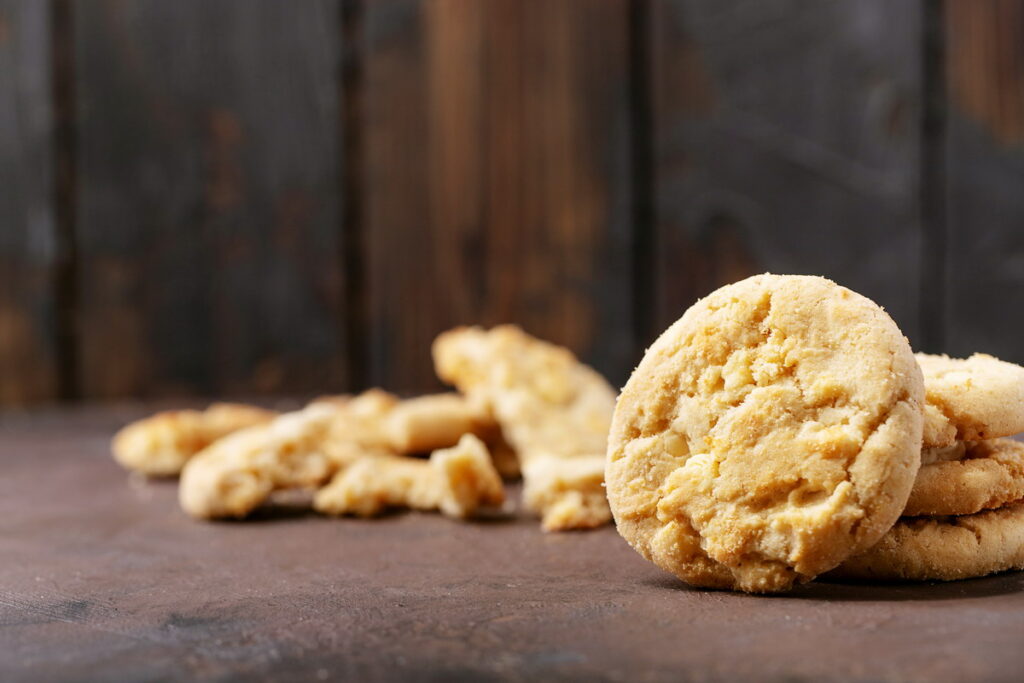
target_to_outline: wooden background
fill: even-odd
[[[434,334],[456,323],[518,322],[534,333],[569,346],[620,383],[654,335],[699,296],[722,284],[763,270],[825,274],[885,304],[917,348],[961,354],[981,350],[1024,362],[1024,0],[303,0],[0,1],[0,405],[132,397],[343,391],[375,384],[407,393],[436,387],[427,351]]]

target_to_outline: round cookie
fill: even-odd
[[[906,339],[882,308],[864,297],[823,278],[765,274],[724,287],[695,304],[650,347],[620,395],[612,423],[606,473],[607,495],[621,535],[643,556],[691,584],[758,592],[780,591],[830,569],[878,541],[901,514],[921,460],[923,380]]]
[[[982,510],[995,508],[1024,498],[1024,444],[1010,439],[998,439],[987,441],[966,443],[963,459],[940,462],[921,466],[902,516],[939,515],[969,515]]]
[[[1014,435],[1024,430],[1024,367],[983,354],[975,354],[966,359],[957,359],[946,356],[917,353],[916,358],[924,375],[927,404],[935,407],[956,430],[956,439],[974,441]],[[949,445],[926,440],[926,445]],[[930,431],[938,431],[938,426],[933,425]]]
[[[954,580],[978,577],[1001,571],[1024,568],[1024,504],[1017,504],[971,515],[929,518],[908,518],[897,523],[875,547],[845,562],[829,574],[829,578],[848,579],[904,580]]]

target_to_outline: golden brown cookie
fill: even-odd
[[[972,442],[954,441],[951,445],[942,447],[936,446],[926,446],[922,449],[921,458],[921,462],[922,466],[936,463],[954,461],[963,459],[966,453],[967,444]]]
[[[230,517],[244,517],[261,504],[276,490],[314,487],[323,483],[339,469],[340,465],[326,447],[332,423],[336,416],[337,408],[325,403],[315,403],[300,411],[284,414],[268,423],[241,430],[217,441],[188,462],[182,472],[178,501],[187,513],[197,518],[212,519]]]
[[[957,442],[957,429],[936,405],[926,401],[923,407],[924,426],[923,431],[923,445],[926,450],[948,448],[953,447]]]
[[[820,277],[761,275],[722,288],[695,304],[650,347],[619,397],[609,439],[606,481],[608,498],[621,535],[642,555],[691,584],[762,592],[783,590],[834,567],[848,557],[873,545],[894,523],[904,507],[921,459],[923,380],[907,341],[890,317],[871,300]]]
[[[449,393],[423,396],[404,400],[396,405],[387,419],[386,429],[389,435],[392,448],[399,453],[424,453],[456,445],[464,434],[484,435],[496,429],[494,420],[486,409],[457,394]]]
[[[531,467],[531,462],[578,458],[603,458],[616,393],[602,376],[576,359],[567,349],[533,338],[514,326],[506,325],[487,330],[476,328],[458,328],[439,335],[432,348],[438,376],[455,386],[470,399],[485,407],[496,419],[506,440],[514,449],[522,466],[525,489],[532,492],[546,491],[549,484],[564,493],[577,484],[581,502],[586,499],[587,513],[569,514],[571,507],[565,506],[554,516],[548,517],[550,508],[560,505],[563,495],[535,495],[526,506],[546,520],[545,529],[552,530],[593,527],[597,518],[593,508],[606,507],[606,503],[591,496],[592,482],[587,477],[564,480],[556,486],[553,479],[533,483],[531,472],[548,473],[548,467]],[[611,520],[606,510],[604,520]]]
[[[457,447],[457,453],[436,454],[439,463],[467,464],[465,453],[479,454],[460,441],[470,430],[494,431],[494,421],[475,404],[455,395],[428,396],[404,401],[377,388],[355,396],[320,397],[303,410],[281,416],[268,423],[232,434],[199,453],[183,471],[179,497],[182,507],[193,516],[202,518],[245,517],[277,490],[318,487],[339,472],[367,458],[392,456],[392,461],[411,467],[377,468],[361,464],[362,471],[400,472],[416,470],[427,462],[398,457],[402,452],[417,452],[433,444]],[[488,452],[481,446],[489,470],[493,471]],[[400,477],[388,477],[379,485],[386,488],[389,482]],[[465,467],[451,474],[471,471]]]
[[[326,486],[318,491],[314,499],[314,508],[323,513],[335,515],[351,514],[366,517],[376,516],[391,508],[402,507],[420,510],[439,510],[447,516],[462,518],[471,516],[483,507],[500,505],[504,500],[504,491],[500,477],[483,442],[471,434],[465,434],[456,446],[434,451],[429,460],[400,456],[367,457],[359,460],[341,472]]]
[[[215,441],[241,429],[266,422],[274,418],[278,413],[247,405],[216,402],[203,411],[191,410],[165,411],[127,425],[116,434],[111,445],[115,459],[127,469],[151,476],[177,476],[188,460]]]
[[[935,407],[955,430],[957,439],[968,441],[983,440],[1013,435],[1024,430],[1024,367],[983,354],[975,354],[966,359],[957,359],[946,356],[917,353],[916,357],[924,375],[927,403]],[[926,440],[926,445],[949,445],[931,442]]]
[[[379,389],[370,389],[357,396],[323,396],[312,402],[331,405],[339,409],[339,422],[333,431],[338,438],[403,454],[424,453],[456,445],[464,434],[470,433],[480,436],[500,434],[494,419],[484,407],[455,393],[435,394],[403,399]]]
[[[846,561],[830,574],[830,578],[847,579],[903,580],[954,580],[978,577],[1001,571],[1024,568],[1024,504],[1018,503],[1009,506],[965,516],[907,518],[900,521],[872,548]]]
[[[604,489],[604,473],[605,459],[603,455],[564,458],[542,457],[531,459],[525,466],[523,497],[525,508],[541,516],[543,531],[561,531],[593,528],[605,525],[612,520]]]
[[[1010,439],[996,439],[982,442],[967,442],[963,459],[939,462],[922,466],[918,473],[903,516],[934,515],[969,515],[982,510],[996,508],[1024,498],[1024,444]]]

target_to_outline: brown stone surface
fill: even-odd
[[[691,590],[642,560],[609,528],[590,533],[543,535],[532,520],[517,518],[465,525],[430,514],[395,515],[378,521],[331,520],[283,508],[246,523],[203,524],[188,520],[176,506],[173,482],[133,482],[107,456],[109,436],[121,422],[140,413],[136,408],[7,417],[0,421],[0,680],[230,680],[244,678],[382,680],[735,680],[1012,680],[1024,665],[1024,575],[1015,573],[952,584],[862,586],[816,583],[784,596],[770,598]]]

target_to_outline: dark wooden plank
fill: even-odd
[[[334,390],[344,386],[346,354],[342,320],[338,82],[341,53],[338,3],[329,0],[299,3],[277,0],[240,3],[191,0],[170,3],[148,0],[129,3],[79,2],[76,6],[79,137],[80,340],[83,393],[91,397],[155,394]]]
[[[1000,0],[948,1],[946,31],[948,41],[949,109],[946,150],[948,185],[949,258],[947,264],[948,299],[946,333],[948,352],[958,356],[983,351],[1020,363],[1024,361],[1024,326],[1013,313],[1024,306],[1024,103],[1024,2]]]
[[[629,214],[632,191],[629,179],[628,7],[622,0],[592,2],[495,0],[445,0],[429,3],[397,1],[367,3],[365,64],[366,160],[365,224],[369,246],[370,354],[372,380],[398,390],[421,390],[436,387],[428,349],[435,334],[455,324],[517,322],[535,334],[569,346],[616,380],[622,379],[632,359]]]
[[[0,558],[0,648],[0,679],[7,681],[74,680],[105,681],[143,680],[572,681],[1016,680],[1024,663],[1020,641],[1024,612],[1021,572],[953,583],[844,585],[816,582],[775,598],[690,589],[642,559],[611,528],[554,537],[541,533],[535,520],[515,515],[486,523],[460,522],[429,514],[398,514],[376,520],[330,519],[282,511],[249,522],[216,524],[191,521],[178,509],[174,482],[134,482],[108,457],[108,439],[120,421],[148,411],[144,405],[133,412],[100,411],[0,420]]]
[[[873,0],[838,0],[820,3],[669,0],[652,4],[655,175],[659,305],[657,317],[662,327],[678,317],[695,299],[722,284],[761,271],[823,274],[884,304],[913,342],[919,330],[920,229],[918,223],[919,199],[920,3]]]
[[[55,181],[54,115],[51,98],[50,11],[48,4],[0,0],[0,406],[22,404],[56,398],[59,392],[56,332],[55,266],[59,241],[54,207]]]

